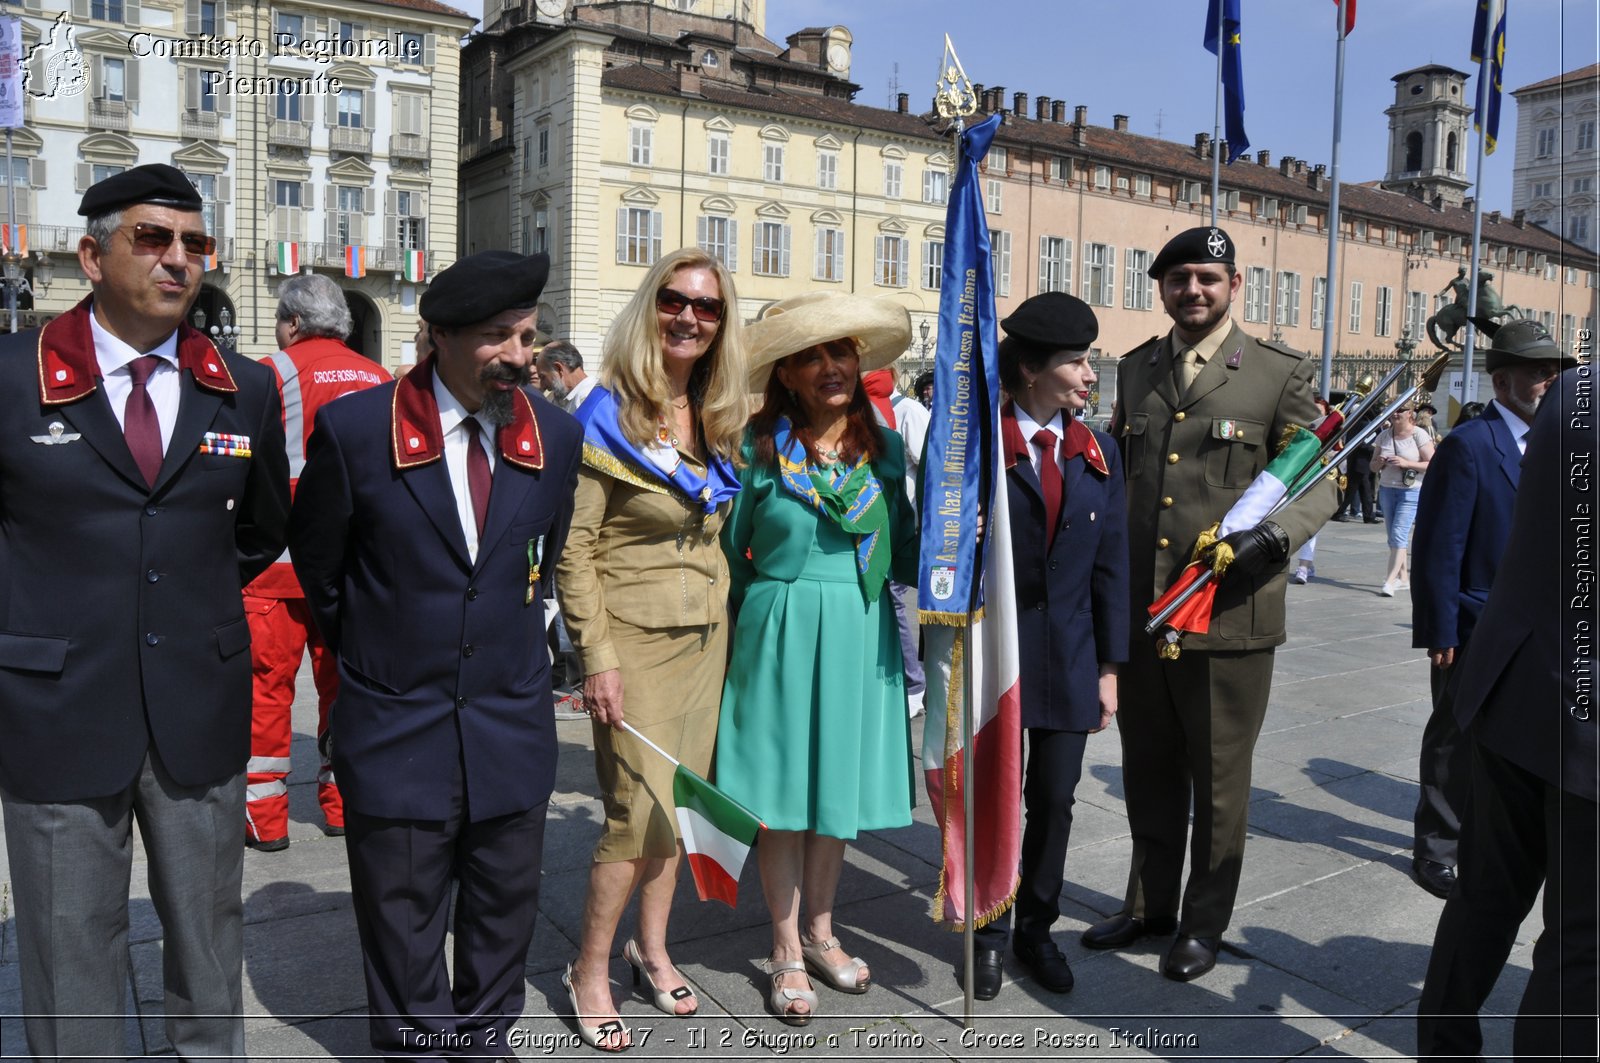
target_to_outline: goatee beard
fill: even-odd
[[[485,386],[485,396],[477,414],[481,419],[497,427],[508,425],[514,420],[514,399],[516,392],[512,390],[503,390],[494,386],[497,382],[513,384],[518,388],[525,386],[531,381],[531,370],[527,368],[519,369],[503,368],[485,368],[479,379]]]

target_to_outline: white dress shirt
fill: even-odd
[[[584,379],[572,388],[561,402],[562,408],[567,412],[575,415],[583,403],[588,397],[595,386],[596,378],[591,375],[586,375]]]
[[[124,428],[126,405],[133,386],[132,377],[128,367],[141,353],[102,327],[91,311],[90,320],[96,358],[106,396],[119,425]],[[181,390],[181,374],[177,360],[176,330],[155,348],[147,353],[158,356],[161,360],[146,382],[146,389],[154,407],[159,425],[163,456],[169,446],[180,404]]]
[[[1514,411],[1496,398],[1491,400],[1492,405],[1496,407],[1500,412],[1512,434],[1513,440],[1521,454],[1525,454],[1526,448],[1526,437],[1531,427]]]
[[[470,434],[462,423],[469,416],[478,416],[478,435],[489,458],[491,474],[495,470],[498,459],[492,427],[480,416],[470,414],[434,372],[433,388],[438,407],[444,451],[444,460],[454,495],[470,559],[475,565],[479,543],[467,472],[467,447]]]
[[[1018,426],[1024,439],[1028,442],[1030,459],[1036,475],[1040,473],[1043,448],[1033,442],[1034,435],[1042,428],[1048,428],[1056,436],[1055,458],[1060,470],[1060,445],[1065,433],[1062,413],[1058,410],[1047,425],[1040,425],[1026,412],[1020,404],[1013,404]]]

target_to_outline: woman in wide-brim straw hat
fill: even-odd
[[[888,301],[850,296],[809,295],[777,303],[748,328],[753,388],[765,396],[742,445],[741,487],[722,535],[733,578],[734,644],[724,691],[716,754],[717,784],[760,816],[769,828],[756,851],[773,928],[768,1009],[786,1024],[805,1025],[818,1007],[808,974],[839,991],[862,994],[871,985],[868,965],[841,947],[831,921],[846,842],[861,832],[910,824],[909,734],[901,652],[889,588],[889,579],[915,583],[918,527],[904,488],[905,460],[900,436],[877,425],[860,381],[861,372],[889,365],[910,343],[910,320],[905,308]]]

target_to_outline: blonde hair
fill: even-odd
[[[619,426],[630,441],[642,447],[656,436],[658,422],[669,417],[670,393],[661,353],[662,335],[655,295],[679,270],[701,268],[714,272],[725,307],[718,332],[693,369],[690,386],[691,401],[697,403],[703,440],[711,453],[728,460],[736,457],[749,416],[748,361],[733,279],[718,258],[698,248],[682,248],[655,262],[637,291],[612,323],[603,347],[600,377],[617,401]]]

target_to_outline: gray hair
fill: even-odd
[[[86,222],[86,233],[103,250],[109,247],[111,236],[121,227],[123,214],[120,208],[93,215]]]
[[[584,361],[580,351],[569,342],[561,340],[554,340],[544,345],[539,354],[554,363],[558,363],[569,370],[584,370]]]
[[[334,281],[320,274],[298,274],[283,282],[279,289],[279,302],[276,317],[280,322],[298,319],[300,331],[310,336],[329,337],[342,341],[348,337],[353,328],[353,319],[342,290]]]

